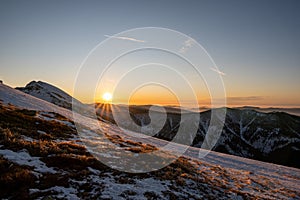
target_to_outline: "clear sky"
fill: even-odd
[[[300,11],[300,1],[201,1],[54,1],[25,1],[4,0],[0,2],[0,77],[5,83],[14,87],[23,86],[32,80],[42,80],[53,84],[72,94],[75,78],[80,65],[91,50],[102,41],[106,39],[105,35],[113,35],[126,30],[139,27],[163,27],[179,31],[190,36],[199,42],[209,53],[221,71],[225,73],[223,78],[229,105],[285,106],[300,107]],[[76,94],[77,98],[85,102],[91,101],[85,98],[83,90],[82,94]]]

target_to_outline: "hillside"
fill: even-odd
[[[215,151],[221,152],[248,158],[300,168],[300,162],[298,158],[300,154],[300,117],[281,112],[262,113],[249,109],[238,110],[240,109],[227,109],[225,122],[222,134],[218,142],[213,149]],[[201,120],[198,133],[193,143],[193,146],[200,147],[204,137],[208,128],[211,113],[209,111],[201,114]]]
[[[297,169],[250,160],[218,153],[212,151],[203,159],[198,159],[199,149],[190,147],[184,156],[171,164],[159,170],[146,173],[128,173],[112,169],[101,163],[87,150],[82,141],[86,140],[100,145],[106,156],[111,155],[110,151],[121,149],[134,152],[142,152],[150,149],[154,150],[167,141],[151,138],[134,138],[137,140],[129,140],[131,133],[121,133],[114,124],[99,122],[81,115],[81,123],[88,127],[92,127],[99,123],[105,128],[105,132],[93,129],[98,134],[97,138],[89,137],[83,138],[78,135],[73,122],[73,113],[68,110],[0,84],[1,120],[0,127],[0,198],[42,199],[40,198],[60,199],[206,199],[300,199],[300,171]],[[113,149],[103,143],[101,139],[104,136],[114,142],[118,148]],[[114,162],[122,163],[127,161],[121,158],[116,158]],[[163,156],[173,156],[166,152]],[[114,160],[111,156],[107,158]]]
[[[251,109],[245,109],[217,108],[216,113],[226,111],[225,123],[218,142],[213,146],[212,150],[228,154],[289,166],[300,168],[300,162],[298,158],[300,154],[300,117],[281,112],[271,112],[269,113],[261,112]],[[180,109],[165,107],[167,113],[165,122],[159,132],[152,132],[156,129],[156,124],[152,125],[148,125],[151,121],[149,114],[149,106],[130,106],[129,109],[131,120],[123,120],[122,124],[123,128],[148,135],[152,135],[158,138],[169,141],[173,140],[177,133],[182,121],[182,115],[186,120],[193,119],[196,115],[200,115],[200,120],[199,124],[192,124],[198,131],[194,138],[187,128],[184,137],[176,141],[180,143],[189,140],[188,143],[195,147],[202,147],[203,142],[209,128],[211,119],[211,110],[205,111],[200,113],[190,112],[184,110],[181,114]],[[115,123],[111,108],[103,107],[103,104],[96,107],[99,118]],[[115,115],[121,116],[126,108],[122,106],[113,105],[115,111]],[[164,121],[165,114],[153,111],[157,114],[153,117],[158,121]],[[216,115],[217,121],[215,123],[218,127],[211,126],[212,130],[221,126],[221,119]],[[138,128],[135,124],[139,124]]]
[[[300,154],[300,117],[281,112],[267,112],[261,109],[253,107],[241,107],[243,108],[226,109],[226,118],[222,133],[217,143],[212,150],[233,155],[279,164],[300,168],[300,162],[298,158]],[[72,110],[72,97],[60,89],[47,83],[39,81],[38,82],[32,81],[23,88],[17,88],[17,89],[36,97],[65,108]],[[183,115],[188,118],[193,118],[197,113],[191,112],[187,110],[180,110],[179,108],[165,107],[167,114],[167,119],[165,123],[158,133],[156,132],[150,135],[169,141],[173,139],[177,132],[180,125],[180,121]],[[122,120],[122,125],[125,129],[146,134],[158,128],[146,126],[150,123],[149,112],[150,105],[146,106],[130,106],[130,116],[133,120]],[[193,138],[187,129],[184,137],[176,141],[181,143],[190,137],[192,141],[185,142],[195,147],[201,147],[209,126],[211,118],[211,111],[209,110],[200,113],[200,123],[193,126],[198,127],[197,135]],[[96,112],[100,120],[115,123],[111,108],[102,104],[96,104]],[[75,99],[74,100],[77,109],[81,109],[79,113],[89,117],[93,115],[93,111],[91,106],[87,106]],[[117,105],[114,109],[118,116],[122,116],[126,107],[125,105]],[[157,119],[163,118],[159,112],[155,112]],[[137,123],[139,127],[131,123]]]

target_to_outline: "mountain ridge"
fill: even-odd
[[[223,153],[279,164],[300,168],[300,161],[297,159],[300,154],[300,117],[283,112],[273,112],[267,113],[249,109],[225,108],[217,108],[213,109],[216,112],[226,110],[225,122],[220,137],[212,148],[212,150]],[[198,113],[193,112],[180,114],[180,110],[176,111],[167,109],[167,117],[164,126],[158,133],[154,134],[152,130],[156,130],[155,125],[149,126],[151,122],[149,114],[149,107],[139,107],[135,106],[132,108],[129,106],[130,117],[133,119],[127,123],[123,123],[123,128],[133,131],[139,132],[169,141],[173,140],[176,135],[181,123],[181,116],[184,115],[188,118],[193,118],[193,115],[200,115],[200,123],[192,126],[198,126],[197,134],[188,142],[195,147],[201,147],[205,138],[208,130],[210,124],[212,109],[205,111]],[[99,117],[109,121],[115,123],[111,109],[101,107],[97,106],[97,113]],[[157,111],[155,117],[164,120],[164,115]],[[186,131],[186,138],[182,138],[182,140],[190,139],[188,128]],[[122,111],[123,107],[119,107],[114,110],[118,110],[119,115]],[[135,125],[132,125],[132,121],[141,127],[137,129]],[[223,126],[219,123],[218,127]],[[101,110],[105,109],[105,113]],[[217,120],[219,120],[217,115]]]
[[[23,92],[52,103],[61,107],[68,108],[66,109],[72,110],[72,102],[76,103],[78,105],[84,105],[80,101],[71,96],[61,89],[48,83],[41,81],[31,81],[24,87],[16,87],[15,89],[19,90]]]
[[[283,112],[277,111],[272,111],[267,113],[258,111],[256,107],[230,108],[225,107],[223,108],[214,108],[218,110],[226,109],[226,114],[225,123],[220,137],[212,150],[223,153],[264,161],[300,168],[300,162],[297,157],[300,153],[300,117]],[[185,115],[197,115],[197,112],[189,112],[185,110],[181,113],[180,108],[166,107],[168,117],[162,129],[153,136],[155,137],[169,141],[175,137],[180,123],[180,113]],[[212,109],[198,113],[201,119],[199,124],[197,133],[190,143],[195,147],[201,147],[210,123]],[[24,90],[31,94],[46,94],[54,96],[53,92],[64,94],[64,92],[47,83],[32,81],[23,89],[17,88],[22,91]],[[149,111],[150,105],[136,106],[129,106],[130,116],[135,123],[140,126],[144,126],[150,124]],[[115,124],[111,109],[106,106],[105,108],[99,104],[95,104],[96,112],[100,120],[103,119]],[[63,108],[65,104],[58,101],[53,102]],[[133,131],[144,133],[145,129],[142,129],[132,130]],[[48,95],[42,95],[43,98],[53,103],[51,98],[44,98]],[[126,109],[126,105],[122,105],[119,110]],[[132,125],[125,125],[129,131]],[[68,94],[69,104],[72,97]],[[107,109],[104,113],[102,109]],[[189,137],[188,130],[186,136]],[[61,101],[65,102],[66,98]],[[145,131],[150,131],[149,128]],[[36,91],[43,91],[39,93]],[[38,97],[39,95],[34,95]]]
[[[122,164],[133,161],[111,156],[121,149],[137,153],[137,149],[143,151],[166,145],[170,142],[154,138],[142,138],[128,137],[120,131],[114,124],[95,121],[95,126],[103,126],[102,131],[97,133],[94,138],[90,133],[84,138],[80,138],[72,121],[76,113],[22,92],[5,85],[0,84],[0,170],[0,198],[40,199],[44,198],[57,199],[121,199],[221,199],[296,199],[300,198],[299,187],[299,169],[228,155],[216,152],[209,152],[206,157],[199,159],[199,151],[207,151],[196,148],[189,147],[183,156],[168,166],[153,172],[138,174],[122,172],[108,167],[95,158],[91,153],[94,149],[87,150],[82,141],[86,140],[92,144],[96,151],[101,146],[101,152],[110,162]],[[95,131],[92,119],[80,115],[80,123],[85,124],[87,129]],[[115,140],[112,149],[105,145],[101,139],[104,133],[111,140]],[[173,144],[175,149],[183,145]]]

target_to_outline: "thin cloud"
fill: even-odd
[[[130,37],[119,36],[115,36],[103,35],[106,37],[115,39],[126,40],[136,42],[144,43],[147,41],[137,39]]]
[[[190,38],[186,40],[183,45],[180,49],[179,52],[182,53],[186,53],[188,50],[189,49],[194,45],[194,40]]]
[[[211,67],[210,69],[215,72],[223,76],[227,75],[223,72],[215,68]]]
[[[230,96],[225,98],[214,98],[213,100],[215,105],[222,105],[226,99],[226,104],[229,105],[250,105],[264,101],[267,98],[264,96]],[[203,103],[210,104],[210,101],[213,99],[205,99],[201,102]]]
[[[242,97],[227,97],[227,99],[228,101],[237,102],[254,101],[260,101],[264,99],[266,99],[262,96],[246,96]]]

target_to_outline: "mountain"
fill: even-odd
[[[300,117],[281,112],[274,112],[266,113],[244,108],[242,109],[220,108],[214,110],[218,113],[226,112],[224,127],[219,118],[210,128],[215,129],[222,127],[222,132],[217,142],[211,149],[215,151],[238,156],[284,165],[300,168],[300,162],[299,158],[300,152]],[[156,116],[152,114],[157,121],[166,121],[158,132],[154,133],[152,132],[157,129],[156,124],[149,126],[151,122],[149,111],[149,106],[129,106],[130,119],[126,122],[125,118],[117,125],[129,130],[155,136],[155,137],[169,141],[173,140],[177,133],[183,120],[186,122],[192,121],[197,115],[201,117],[199,124],[190,124],[189,127],[193,126],[198,130],[196,136],[188,130],[190,129],[185,129],[185,137],[177,138],[176,142],[184,144],[188,143],[195,147],[201,147],[210,125],[212,111],[210,110],[199,113],[183,111],[180,115],[180,109],[175,110],[174,108],[170,109],[167,106],[165,109],[167,113],[166,120],[164,119],[164,115],[156,111]],[[115,123],[110,108],[103,112],[101,106],[97,106],[97,114],[109,121]],[[120,117],[126,108],[122,107],[113,109],[119,111],[116,116]]]
[[[226,108],[226,117],[222,133],[217,143],[213,149],[215,151],[268,162],[300,168],[300,162],[299,158],[300,152],[300,117],[281,112],[262,113],[251,109],[234,109]],[[201,113],[201,119],[199,129],[196,137],[193,142],[193,146],[200,147],[205,136],[210,121],[211,111]]]
[[[44,111],[50,111],[62,114],[63,115],[68,115],[68,117],[71,117],[72,112],[69,110],[65,108],[61,107],[49,102],[36,97],[29,94],[27,94],[19,90],[15,89],[12,88],[4,84],[0,84],[0,100],[1,104],[15,106],[26,109],[30,109]]]
[[[254,107],[243,107],[239,108],[226,108],[226,114],[225,123],[220,137],[212,150],[233,155],[300,168],[300,162],[298,158],[300,154],[300,117],[285,113],[271,110],[273,112],[266,112],[267,110]],[[184,117],[186,121],[192,121],[198,113],[193,112],[186,110],[181,110],[177,107],[165,107],[167,114],[166,122],[160,127],[159,123],[164,120],[161,112],[157,110],[151,112],[157,114],[154,117],[157,121],[153,127],[147,126],[150,122],[149,109],[150,105],[143,106],[130,106],[130,118],[125,115],[118,125],[129,130],[155,136],[155,137],[169,141],[173,139],[176,135],[180,126],[181,119]],[[59,106],[72,110],[72,97],[60,89],[47,83],[39,81],[32,81],[23,88],[15,88],[21,91]],[[186,133],[181,138],[177,138],[177,143],[190,144],[195,147],[201,147],[209,126],[211,118],[211,109],[200,113],[200,123],[190,125],[198,127],[197,135],[192,135],[187,128]],[[109,106],[102,104],[96,104],[96,112],[100,120],[115,123],[112,111]],[[93,112],[92,108],[83,104],[74,98],[77,108],[81,109],[79,113],[84,113],[85,116],[91,116]],[[114,115],[120,118],[126,113],[127,106],[123,105],[116,105],[114,111]]]
[[[268,107],[264,108],[258,107],[245,106],[243,107],[236,107],[236,109],[248,109],[255,110],[259,112],[267,113],[274,112],[283,112],[293,115],[300,116],[300,108],[294,107],[296,108],[288,108],[272,107]]]
[[[276,165],[210,151],[205,158],[198,158],[200,152],[205,151],[198,148],[189,147],[183,155],[166,167],[145,173],[138,173],[137,162],[132,162],[132,159],[149,151],[157,151],[160,147],[171,143],[155,138],[135,137],[129,132],[123,132],[115,125],[109,121],[103,122],[79,115],[69,110],[17,90],[0,83],[0,199],[7,199],[300,199],[300,169]],[[141,164],[146,166],[150,163],[173,156],[170,152],[162,152],[156,155],[155,160],[142,160]],[[79,135],[74,125],[73,116],[77,116],[77,122],[84,125],[87,136]],[[128,163],[137,173],[128,173],[121,169],[117,170],[115,166],[125,167]],[[133,158],[116,156],[121,151],[134,153]],[[101,162],[105,158],[112,163],[110,167]],[[173,144],[174,151],[183,147],[178,144]],[[102,155],[102,159],[97,159],[95,150]],[[106,143],[102,138],[108,138],[113,144]],[[91,144],[88,149],[86,144]]]
[[[62,90],[50,84],[41,81],[35,82],[37,81],[32,81],[29,83],[24,87],[17,87],[16,89],[28,94],[44,100],[54,104],[67,109],[72,110],[72,101],[79,105],[83,105],[82,103],[68,94]]]

